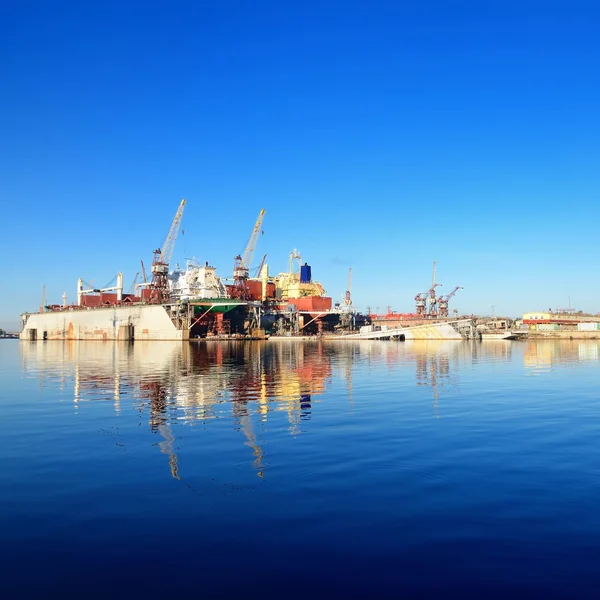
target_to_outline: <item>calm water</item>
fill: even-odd
[[[3,598],[79,597],[212,598],[408,598],[460,594],[464,597],[598,597],[600,593],[600,342],[321,342],[211,343],[188,346],[175,343],[36,343],[0,341],[0,404],[2,452],[0,475],[0,544]]]

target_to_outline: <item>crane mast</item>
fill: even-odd
[[[429,290],[429,306],[428,315],[431,317],[437,317],[438,313],[437,300],[435,290],[435,288],[440,285],[442,285],[436,282],[436,261],[433,262],[432,281],[432,286]]]
[[[160,303],[168,301],[170,294],[169,295],[168,276],[169,264],[173,251],[183,213],[186,203],[186,199],[182,199],[176,213],[162,248],[155,249],[151,268],[152,276],[150,301],[154,303]]]
[[[352,267],[349,267],[348,279],[348,283],[344,301],[346,305],[350,306],[352,303],[351,297],[352,275]]]
[[[232,295],[237,298],[246,299],[248,294],[246,283],[249,276],[249,271],[253,255],[255,250],[265,211],[263,208],[259,214],[247,244],[242,254],[235,257],[234,262],[233,276],[234,280]]]

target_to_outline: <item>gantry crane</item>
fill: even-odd
[[[415,314],[421,316],[425,316],[426,312],[426,304],[428,296],[428,292],[424,292],[422,293],[418,293],[415,297]]]
[[[182,199],[176,213],[164,243],[161,248],[155,250],[151,269],[152,275],[151,289],[149,301],[155,303],[162,303],[168,301],[170,296],[169,292],[168,279],[169,264],[173,251],[186,202],[186,199]]]
[[[234,262],[233,276],[234,282],[231,296],[236,298],[243,299],[247,299],[248,293],[246,283],[249,276],[249,270],[263,220],[265,209],[261,209],[253,229],[249,240],[242,254],[235,257]]]
[[[448,317],[448,303],[450,299],[454,296],[459,289],[465,289],[461,286],[456,286],[450,293],[446,295],[440,296],[437,299],[439,314],[439,316],[444,317]]]

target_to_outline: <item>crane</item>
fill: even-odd
[[[246,299],[248,295],[246,284],[249,274],[249,270],[263,220],[265,209],[261,209],[247,244],[242,254],[235,257],[233,273],[234,283],[232,292],[232,296],[241,299]]]
[[[183,213],[186,203],[185,197],[181,201],[164,242],[161,248],[155,250],[151,269],[152,275],[150,301],[156,303],[161,303],[167,301],[169,297],[168,276],[169,264],[173,251]]]
[[[261,277],[261,273],[264,266],[266,260],[267,254],[264,254],[259,265],[256,270],[256,277]]]
[[[147,279],[146,272],[143,260],[140,261],[141,265],[141,271],[144,285],[145,284],[147,283]]]
[[[128,292],[129,294],[133,294],[135,293],[135,289],[137,282],[138,277],[140,273],[138,272],[137,272],[134,278],[130,288]]]
[[[416,304],[416,315],[425,316],[426,312],[426,304],[428,296],[428,292],[423,292],[416,295],[414,299]]]
[[[448,317],[448,303],[450,299],[454,296],[459,289],[465,289],[461,286],[456,286],[449,294],[438,297],[437,299],[439,311],[439,316],[444,317]]]
[[[435,288],[442,284],[436,283],[436,261],[433,262],[432,281],[432,285],[428,292],[429,296],[429,306],[428,315],[431,317],[437,317],[438,311],[437,304],[437,300],[435,292]]]
[[[348,280],[347,290],[345,295],[345,299],[344,301],[345,305],[350,306],[352,303],[351,296],[352,274],[352,267],[349,267]]]

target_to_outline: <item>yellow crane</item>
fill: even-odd
[[[265,212],[265,209],[261,209],[248,242],[242,254],[235,257],[234,261],[233,278],[234,279],[233,296],[244,300],[247,296],[246,282],[249,276],[249,271],[252,259],[256,246]]]

